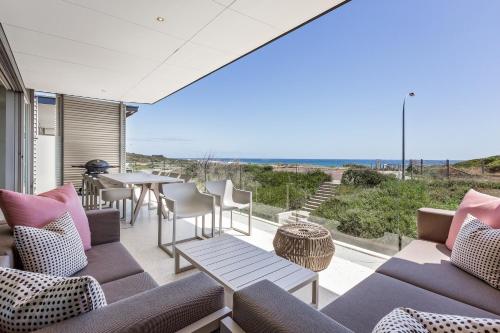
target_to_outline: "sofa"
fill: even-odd
[[[500,318],[500,290],[496,289],[479,279],[454,266],[450,262],[451,251],[444,245],[454,215],[453,211],[425,208],[417,211],[417,223],[418,237],[401,251],[378,268],[374,273],[334,301],[318,311],[268,281],[263,281],[234,293],[232,318],[225,318],[220,332],[291,332],[371,332],[380,319],[397,307],[408,307],[427,312],[487,318]]]
[[[86,212],[91,232],[91,249],[86,252],[88,264],[84,269],[76,273],[75,276],[90,275],[99,282],[105,294],[108,305],[104,307],[42,329],[36,332],[51,333],[62,332],[66,333],[79,332],[97,333],[102,332],[176,332],[182,330],[188,332],[203,328],[207,332],[218,329],[220,319],[228,315],[231,311],[224,307],[224,288],[202,272],[160,287],[152,278],[137,262],[120,242],[120,215],[116,209],[106,209]],[[0,227],[0,266],[22,269],[21,263],[15,252],[13,236],[9,226],[3,223]]]

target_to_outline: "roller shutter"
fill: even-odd
[[[121,171],[124,163],[125,129],[125,118],[123,112],[124,108],[121,103],[88,99],[63,95],[62,100],[62,120],[63,124],[62,129],[63,133],[62,140],[63,164],[63,183],[73,182],[78,188],[81,180],[82,169],[72,167],[72,165],[81,165],[92,159],[104,159],[111,165],[120,166],[120,168],[109,170],[113,172]]]

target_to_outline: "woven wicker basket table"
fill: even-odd
[[[312,223],[293,223],[279,227],[273,241],[273,244],[276,254],[290,261],[316,272],[326,269],[330,263],[334,254],[335,250],[334,244],[330,232],[325,228],[320,225]]]

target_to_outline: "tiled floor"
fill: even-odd
[[[122,241],[132,254],[159,284],[165,284],[193,273],[195,270],[176,275],[174,271],[174,260],[157,247],[157,232],[158,222],[155,208],[150,210],[146,204],[141,210],[139,217],[134,227],[122,229],[121,237]],[[363,253],[337,244],[335,255],[329,267],[320,273],[320,291],[319,304],[320,308],[344,293],[373,272],[385,259]],[[225,232],[236,236],[250,243],[269,251],[273,251],[272,241],[276,230],[276,226],[254,219],[252,236],[244,236],[231,230],[225,229]],[[178,239],[186,237],[192,237],[194,233],[194,219],[178,220]],[[311,291],[310,286],[306,286],[294,294],[298,297],[310,303]],[[248,219],[245,215],[233,214],[235,223],[239,223]],[[164,220],[164,238],[172,234],[170,230],[165,229],[172,224]],[[224,227],[229,227],[229,213],[224,213]],[[208,215],[207,221],[211,220]],[[244,228],[243,224],[239,227]]]

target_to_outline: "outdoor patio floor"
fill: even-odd
[[[122,228],[121,233],[122,242],[135,258],[152,277],[160,284],[165,284],[194,273],[196,269],[176,275],[174,269],[174,260],[170,257],[157,246],[157,228],[158,224],[156,211],[154,202],[150,210],[146,204],[141,210],[135,226]],[[373,272],[373,271],[387,259],[358,251],[354,249],[336,244],[336,251],[330,266],[325,270],[319,273],[320,290],[319,299],[319,308],[323,307],[354,286]],[[245,236],[228,229],[230,212],[224,212],[223,225],[224,232],[230,234],[268,251],[273,251],[272,241],[277,227],[257,219],[253,219],[253,231],[252,236]],[[177,226],[178,230],[177,239],[192,237],[194,232],[194,218],[178,220]],[[295,292],[295,295],[306,302],[310,302],[311,290],[310,285]],[[233,218],[236,226],[243,229],[245,225],[239,223],[248,221],[247,216],[234,213]],[[164,239],[170,240],[171,230],[171,222],[163,221]],[[208,227],[211,220],[210,215],[206,218]],[[201,217],[198,223],[201,227]]]

